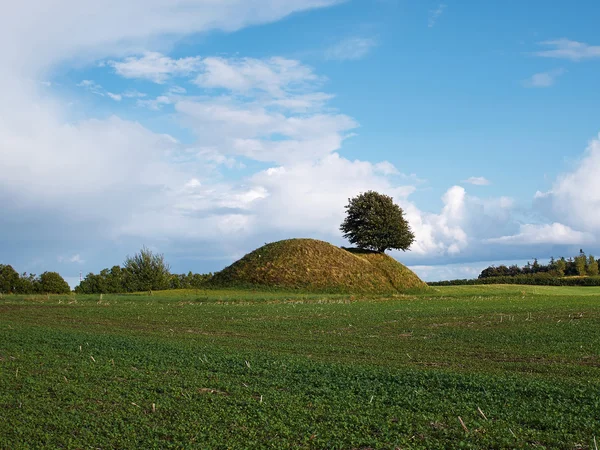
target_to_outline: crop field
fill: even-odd
[[[145,295],[4,296],[0,301],[0,449],[39,448],[274,448],[356,449],[519,448],[596,449],[600,438],[600,288],[513,286],[460,286],[433,288],[425,292],[380,298],[251,291],[170,291]]]

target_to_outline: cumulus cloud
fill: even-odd
[[[544,192],[537,192],[534,201],[537,210],[552,220],[568,225],[574,229],[592,233],[596,235],[600,233],[600,190],[600,179],[598,175],[600,171],[600,138],[596,138],[590,142],[583,156],[571,170],[560,175],[553,184],[551,190]]]
[[[371,49],[377,45],[377,40],[373,38],[359,37],[349,37],[326,49],[325,54],[326,59],[342,61],[349,60],[357,60],[366,56],[371,50]]]
[[[521,224],[519,234],[489,239],[487,242],[503,244],[522,244],[526,245],[545,244],[578,245],[589,244],[595,242],[593,234],[576,231],[565,225],[556,222],[551,224]]]
[[[483,269],[484,269],[490,265],[490,263],[484,262],[485,263],[471,264],[459,264],[437,265],[419,265],[409,266],[409,268],[417,274],[423,281],[434,281],[460,279],[470,279],[477,278]]]
[[[231,98],[219,98],[203,100],[183,99],[175,104],[175,109],[183,116],[185,123],[198,135],[198,144],[205,147],[218,148],[223,154],[243,156],[257,161],[288,163],[292,161],[317,159],[338,150],[349,131],[359,126],[353,119],[343,114],[317,112],[309,115],[269,109],[267,105],[253,102],[248,103]]]

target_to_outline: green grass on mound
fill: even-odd
[[[371,294],[393,293],[404,290],[426,288],[426,284],[419,279],[414,273],[393,258],[384,254],[353,249],[343,249],[322,241],[311,239],[289,239],[268,244],[252,252],[214,276],[211,284],[221,287],[253,287],[314,292]]]

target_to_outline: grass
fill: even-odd
[[[289,239],[268,244],[252,252],[214,276],[211,282],[217,286],[245,288],[250,287],[275,290],[329,293],[350,293],[359,294],[394,293],[408,289],[427,289],[426,285],[409,269],[389,256],[378,253],[353,249],[343,249],[322,241],[311,239]]]
[[[594,435],[600,441],[600,288],[517,286],[451,286],[414,294],[384,297],[241,291],[171,291],[145,295],[71,296],[6,296],[0,299],[0,448],[340,448],[594,448]]]

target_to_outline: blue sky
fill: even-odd
[[[581,248],[600,254],[600,153],[597,79],[600,67],[599,5],[593,1],[508,2],[376,0],[350,1],[323,0],[211,1],[203,0],[53,1],[26,0],[10,6],[0,21],[4,59],[0,77],[6,96],[0,110],[1,182],[0,263],[10,263],[19,271],[57,270],[73,284],[78,275],[117,264],[144,245],[163,253],[176,271],[216,271],[263,243],[288,237],[313,237],[344,244],[338,229],[348,198],[371,188],[389,194],[403,207],[418,239],[409,253],[391,253],[426,279],[472,277],[489,264],[574,254]]]

